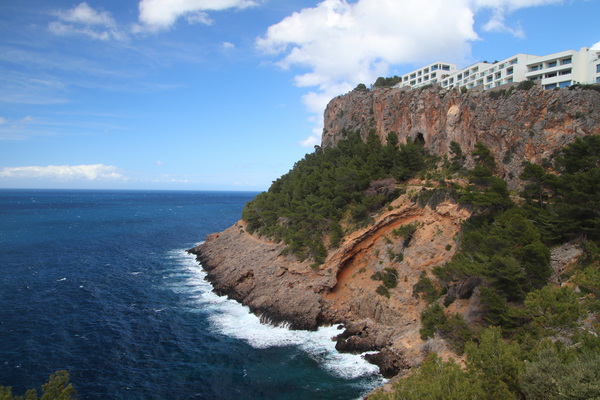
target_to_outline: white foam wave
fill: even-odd
[[[175,251],[170,254],[170,258],[177,262],[186,278],[178,283],[175,290],[188,292],[192,301],[191,307],[208,312],[210,321],[214,330],[219,333],[245,341],[254,348],[260,349],[264,348],[294,346],[300,348],[318,362],[329,372],[344,379],[354,379],[378,374],[378,368],[364,360],[363,356],[337,352],[335,348],[335,342],[331,339],[340,332],[336,326],[323,327],[315,331],[290,330],[284,327],[279,327],[261,323],[260,318],[251,313],[248,307],[244,306],[237,302],[215,294],[210,283],[205,280],[206,274],[196,260],[194,256],[183,251]]]

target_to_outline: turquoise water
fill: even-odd
[[[263,325],[241,305],[213,294],[200,266],[185,250],[196,245],[209,234],[229,227],[240,217],[242,208],[257,193],[213,192],[0,190],[0,385],[13,386],[15,394],[40,385],[56,370],[67,369],[81,399],[357,399],[383,382],[376,369],[357,356],[338,354],[330,337],[338,333],[335,326],[314,332],[293,331]]]

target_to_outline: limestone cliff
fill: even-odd
[[[395,200],[383,212],[373,216],[373,223],[345,237],[339,249],[330,251],[324,264],[313,270],[310,261],[301,262],[281,252],[285,245],[248,234],[242,220],[223,232],[210,235],[203,244],[189,251],[197,255],[217,293],[226,295],[247,305],[267,322],[288,324],[292,329],[314,329],[323,324],[344,324],[347,330],[338,337],[338,349],[352,352],[381,351],[371,358],[387,377],[420,362],[427,349],[432,347],[443,356],[446,349],[443,341],[430,340],[427,344],[419,338],[420,315],[427,303],[413,294],[413,289],[423,271],[429,273],[433,267],[448,262],[456,251],[460,237],[460,224],[471,214],[450,199],[436,198],[425,206],[415,203],[416,195],[432,188],[416,180],[405,185],[406,193]],[[372,128],[383,140],[389,131],[397,132],[401,141],[409,137],[422,142],[428,150],[439,155],[447,154],[451,140],[458,142],[467,155],[480,140],[491,149],[499,165],[499,173],[516,184],[523,160],[538,162],[552,155],[555,150],[581,136],[600,133],[600,91],[582,89],[545,91],[538,88],[493,92],[460,92],[431,87],[420,90],[382,89],[371,91],[354,91],[331,100],[325,114],[324,147],[335,146],[347,131],[359,131],[364,138]],[[452,312],[461,312],[468,321],[478,321],[477,301],[459,299],[451,305]],[[381,283],[375,276],[388,268],[394,268],[398,284],[386,293],[377,292]],[[417,228],[409,238],[398,236],[398,228],[410,224]]]
[[[581,136],[600,133],[600,91],[577,88],[547,91],[536,85],[529,90],[520,90],[516,88],[461,92],[457,90],[445,90],[437,85],[415,90],[385,88],[368,91],[356,90],[333,99],[326,108],[322,141],[322,147],[331,147],[344,137],[344,131],[359,131],[364,139],[372,128],[384,142],[387,134],[392,131],[398,133],[401,143],[408,137],[423,142],[428,151],[441,156],[448,154],[450,142],[454,141],[460,144],[464,154],[470,154],[476,142],[481,141],[491,150],[499,164],[499,175],[512,182],[521,173],[523,160],[539,163],[545,158],[550,158],[553,152]]]

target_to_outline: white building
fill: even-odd
[[[593,51],[588,48],[583,48],[579,51],[569,50],[545,56],[538,57],[530,61],[527,66],[526,78],[540,84],[546,89],[551,89],[557,87],[567,87],[575,83],[600,83],[600,51]]]
[[[430,84],[442,82],[451,72],[456,71],[456,66],[455,64],[440,62],[436,62],[406,74],[401,77],[401,82],[395,86],[409,86],[415,88]]]
[[[506,59],[492,63],[480,62],[459,70],[455,64],[438,62],[426,66],[402,76],[401,81],[395,87],[409,87],[416,88],[429,84],[437,83],[446,88],[476,88],[487,90],[501,85],[531,80],[541,85],[546,89],[551,89],[557,87],[566,87],[576,83],[588,84],[593,83],[600,83],[600,50],[592,50],[583,47],[580,51],[569,50],[544,56],[537,56],[525,54],[517,54]]]

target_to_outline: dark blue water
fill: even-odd
[[[373,368],[358,357],[338,354],[329,338],[337,332],[333,327],[314,332],[294,332],[262,325],[242,305],[213,295],[200,267],[184,250],[197,244],[209,234],[225,229],[239,219],[243,207],[256,193],[214,192],[0,190],[0,385],[13,386],[13,393],[22,394],[26,388],[38,387],[56,370],[67,369],[80,399],[345,399],[358,398],[382,382]]]

